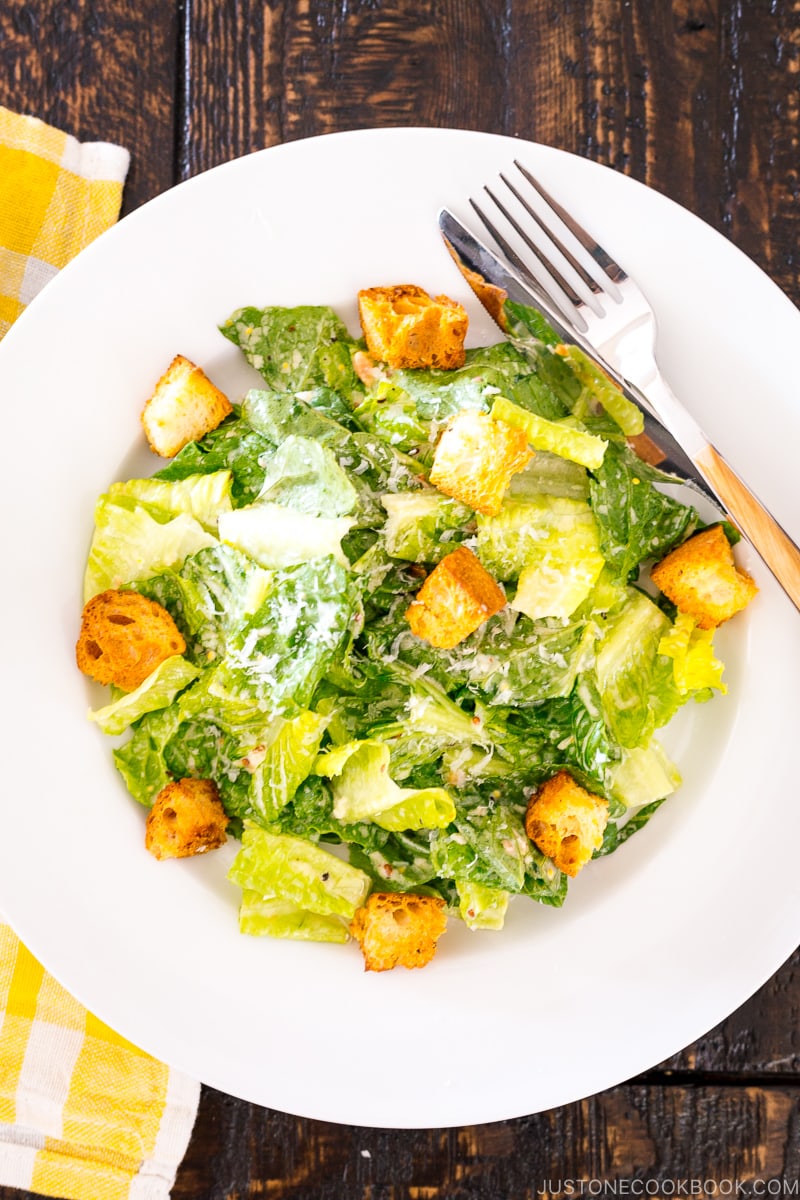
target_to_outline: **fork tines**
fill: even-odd
[[[514,159],[514,164],[523,180],[514,182],[501,172],[500,179],[509,194],[502,197],[487,185],[484,191],[503,220],[491,219],[475,199],[470,199],[471,206],[505,257],[527,282],[545,286],[551,298],[569,322],[585,330],[585,322],[581,312],[587,304],[598,311],[593,299],[628,278],[625,271],[597,242],[546,190],[526,166]],[[586,253],[587,262],[582,262],[553,227],[554,216]],[[532,220],[542,235],[543,244],[533,238],[526,226]],[[526,251],[533,255],[545,274],[537,276],[535,267],[526,260]],[[533,205],[534,197],[549,210],[546,221]],[[588,269],[590,264],[604,275],[602,282]],[[526,195],[523,190],[526,184],[531,195]]]

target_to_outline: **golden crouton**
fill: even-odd
[[[543,853],[550,858],[559,870],[570,876],[575,876],[602,844],[603,834],[608,818],[608,801],[587,791],[578,785],[567,771],[562,770],[543,784],[531,798],[526,811],[525,826],[528,836]]]
[[[439,937],[444,933],[446,925],[445,903],[440,898],[393,892],[389,893],[372,893],[363,907],[357,910],[350,925],[350,932],[359,943],[364,957],[366,970],[377,971],[388,970],[400,965],[410,968],[424,967],[433,958]]]
[[[505,594],[473,553],[465,547],[461,546],[441,560],[426,579],[406,613],[406,618],[414,634],[436,647],[448,649],[454,647],[493,615],[501,610],[506,604]]]
[[[227,397],[212,383],[201,369],[181,355],[177,355],[157,383],[154,392],[145,405],[142,415],[142,421],[147,439],[152,450],[163,457],[173,457],[188,443],[198,439],[218,426],[224,418],[232,412],[232,407]]]
[[[499,512],[512,476],[523,469],[533,456],[525,431],[476,410],[465,409],[451,418],[438,441],[429,480],[439,491],[464,503],[485,516],[496,516]]]
[[[695,535],[671,552],[651,570],[651,578],[656,585],[681,611],[695,617],[699,629],[712,629],[727,620],[747,605],[759,590],[749,575],[736,567],[731,546],[721,525],[716,525]]]
[[[167,658],[184,652],[187,644],[170,615],[161,605],[135,592],[108,590],[93,597],[83,609],[80,633],[76,647],[76,659],[80,670],[100,683],[113,684],[128,692],[135,690]]]
[[[467,313],[461,305],[442,295],[432,298],[421,287],[408,284],[389,287],[375,287],[361,290],[358,294],[359,314],[368,349],[372,356],[395,368],[458,368],[465,362],[464,344],[468,323]]]
[[[216,785],[212,780],[184,778],[167,785],[159,792],[147,817],[145,836],[145,848],[158,859],[187,857],[207,852],[224,844],[229,820],[222,806]]]

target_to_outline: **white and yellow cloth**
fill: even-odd
[[[0,106],[0,339],[34,296],[65,264],[117,219],[129,160],[128,150],[105,142],[83,143],[33,117],[22,116]]]
[[[191,1135],[199,1100],[199,1084],[137,1049],[84,1009],[44,970],[0,916],[0,1184],[66,1200],[166,1200]],[[84,144],[34,118],[15,114],[0,106],[0,339],[34,296],[62,266],[117,219],[129,160],[128,151],[107,143]]]

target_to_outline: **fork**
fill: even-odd
[[[469,202],[511,266],[535,290],[542,290],[570,328],[577,331],[595,352],[598,360],[611,366],[622,378],[638,389],[653,411],[680,444],[724,510],[747,537],[794,604],[800,610],[800,549],[713,445],[669,387],[660,371],[655,354],[656,324],[653,309],[640,287],[583,226],[542,186],[527,168],[517,160],[513,161],[522,179],[499,176],[510,197],[486,186],[483,191],[507,224],[491,218],[474,199]],[[523,254],[529,250],[539,265],[539,271],[532,270]]]

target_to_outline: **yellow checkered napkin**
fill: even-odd
[[[189,1140],[199,1101],[199,1085],[137,1049],[85,1010],[40,965],[7,925],[0,924],[0,1184],[28,1189],[41,1194],[73,1200],[165,1200]]]
[[[67,1200],[164,1200],[168,1195],[190,1137],[199,1101],[199,1085],[135,1048],[85,1010],[35,960],[0,916],[0,1184]],[[0,107],[0,337],[43,285],[74,255],[117,219],[129,157],[126,150],[105,143],[83,144],[31,117],[20,116]]]
[[[19,115],[0,106],[0,339],[38,291],[72,258],[117,219],[129,160],[128,150],[108,143],[80,143],[74,138],[32,117]]]

